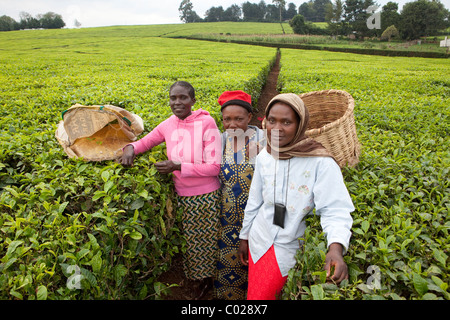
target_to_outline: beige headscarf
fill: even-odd
[[[288,105],[298,114],[300,121],[296,134],[292,141],[286,146],[280,148],[270,145],[270,139],[267,139],[267,143],[266,148],[269,153],[276,158],[283,160],[295,157],[333,157],[320,143],[311,138],[305,136],[309,119],[309,114],[307,109],[304,104],[303,100],[297,95],[293,93],[283,93],[285,94],[280,94],[274,97],[268,104],[265,111],[265,118],[262,123],[263,129],[266,129],[266,118],[267,118],[271,107],[277,102],[282,102]]]

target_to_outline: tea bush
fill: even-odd
[[[297,256],[298,264],[290,273],[283,297],[289,299],[449,299],[449,268],[448,255],[450,246],[449,237],[449,149],[450,84],[447,73],[450,65],[449,60],[414,58],[393,58],[283,49],[280,88],[283,92],[301,93],[319,90],[336,89],[348,91],[355,99],[355,117],[359,141],[363,144],[360,162],[355,168],[347,168],[343,170],[345,180],[355,206],[353,232],[349,250],[344,259],[348,262],[350,277],[339,286],[325,282],[325,274],[322,270],[326,251],[326,243],[317,217],[308,217],[309,226],[305,235],[305,245]]]

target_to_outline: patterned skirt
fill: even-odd
[[[240,241],[239,236],[241,230],[244,213],[254,169],[248,162],[241,164],[231,163],[229,161],[222,164],[220,176],[223,184],[222,189],[222,195],[220,219],[221,227],[219,235],[219,255],[217,267],[217,272],[214,283],[217,298],[228,300],[245,300],[247,291],[248,267],[241,264],[238,251]]]
[[[220,190],[206,194],[194,196],[182,197],[178,196],[178,203],[183,209],[183,231],[186,241],[186,251],[183,257],[183,266],[186,277],[191,280],[198,280],[214,276],[217,262],[219,220],[220,204]]]

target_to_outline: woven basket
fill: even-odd
[[[298,95],[304,102],[309,112],[310,119],[306,135],[321,143],[334,157],[341,168],[347,165],[351,167],[355,166],[359,162],[360,148],[360,144],[357,137],[356,129],[353,112],[354,108],[354,99],[350,94],[344,91],[336,90],[325,90],[306,93]]]

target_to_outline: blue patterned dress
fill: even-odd
[[[247,202],[249,189],[253,175],[254,167],[254,159],[248,159],[249,151],[250,146],[258,146],[258,152],[264,144],[264,139],[263,132],[256,127],[249,126],[254,132],[250,135],[245,147],[235,153],[232,144],[232,138],[228,137],[224,133],[224,148],[220,174],[220,178],[222,183],[222,193],[220,219],[219,246],[219,257],[217,265],[217,273],[214,281],[217,298],[229,300],[246,300],[247,280],[248,267],[241,264],[237,251],[239,246],[239,234],[242,227],[242,223],[244,216],[244,210]]]

